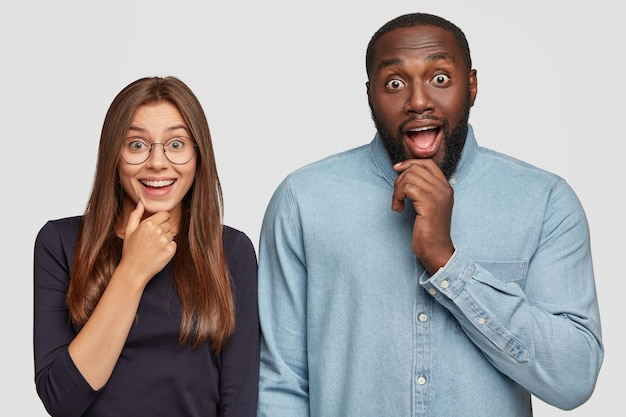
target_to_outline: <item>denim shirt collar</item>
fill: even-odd
[[[388,154],[380,136],[377,132],[370,145],[373,161],[381,175],[392,187],[398,174],[394,169]],[[466,176],[470,169],[475,158],[478,146],[474,135],[472,126],[468,123],[468,131],[461,159],[455,172],[449,180],[450,185],[457,184]]]

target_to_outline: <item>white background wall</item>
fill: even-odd
[[[149,0],[92,2],[35,0],[30,2],[4,2],[0,7],[0,168],[3,185],[1,214],[5,231],[0,256],[3,267],[1,301],[3,363],[0,375],[0,415],[46,416],[34,389],[32,357],[32,252],[35,235],[46,220],[82,213],[90,190],[100,130],[106,109],[117,92],[134,79],[149,75],[177,75],[196,92],[206,111],[212,132],[225,199],[226,223],[246,232],[256,244],[264,209],[278,182],[293,169],[331,153],[368,142],[375,133],[366,102],[364,60],[365,47],[374,31],[387,20],[406,12],[423,11],[443,15],[466,31],[479,77],[479,94],[470,118],[480,144],[507,153],[564,176],[576,189],[589,217],[606,348],[605,362],[593,397],[583,406],[569,414],[536,401],[536,416],[623,416],[621,383],[626,370],[621,312],[625,276],[618,257],[623,255],[625,230],[621,181],[624,147],[624,24],[619,1],[576,2],[530,0],[513,4],[494,1],[418,1],[346,2],[321,0],[315,2],[261,1],[204,2]]]

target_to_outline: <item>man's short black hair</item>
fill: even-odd
[[[466,63],[468,71],[472,68],[471,58],[469,46],[465,35],[461,29],[449,21],[445,19],[435,15],[423,13],[413,13],[402,15],[393,19],[385,24],[373,35],[368,44],[366,52],[366,71],[369,79],[375,45],[383,35],[397,29],[428,25],[436,26],[445,30],[453,35]]]

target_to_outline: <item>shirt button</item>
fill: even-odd
[[[478,318],[478,322],[480,325],[484,325],[486,321],[483,317],[479,317],[481,318]]]
[[[426,382],[426,378],[424,376],[420,375],[417,379],[417,383],[420,385],[424,385]]]
[[[426,322],[428,319],[428,315],[425,313],[420,313],[418,316],[419,321],[424,322]]]
[[[446,288],[448,288],[449,284],[448,280],[443,280],[441,283],[441,287],[445,289]]]
[[[434,296],[437,292],[435,288],[429,288],[428,292],[432,295]]]

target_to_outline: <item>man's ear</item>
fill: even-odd
[[[470,106],[473,106],[477,95],[478,85],[477,74],[477,70],[473,69],[471,69],[469,75],[469,82],[470,102]]]

